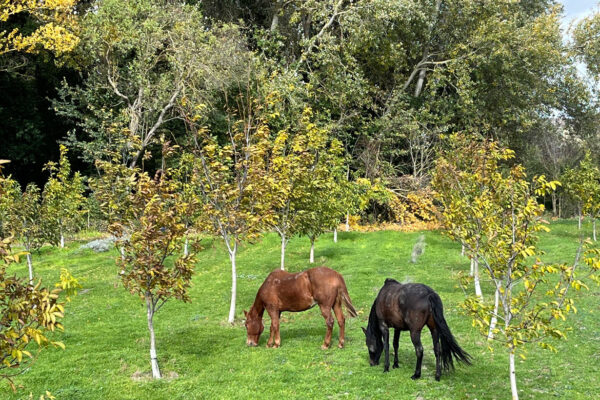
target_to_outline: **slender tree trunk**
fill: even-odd
[[[461,256],[464,256],[465,254],[465,247],[464,243],[462,243],[461,248]]]
[[[187,257],[189,254],[189,241],[187,236],[186,236],[184,244],[184,250],[183,255]]]
[[[582,226],[582,221],[583,217],[581,209],[581,207],[579,207],[578,214],[578,229],[581,230]]]
[[[598,240],[596,238],[596,220],[594,217],[593,222],[593,239],[594,241]]]
[[[554,217],[556,217],[558,215],[557,202],[557,196],[555,192],[553,192],[551,193],[552,205],[552,212]]]
[[[153,378],[159,379],[162,378],[157,358],[156,345],[154,328],[153,323],[154,310],[153,308],[152,299],[147,292],[145,297],[147,306],[147,313],[148,327],[150,334],[150,358]]]
[[[346,213],[345,227],[345,231],[347,232],[350,231],[349,218],[349,213]]]
[[[65,244],[64,235],[62,231],[61,230],[60,237],[60,248],[64,248]]]
[[[478,260],[476,256],[472,258],[473,268],[473,272],[475,291],[476,295],[481,299],[483,299],[482,290],[481,291],[479,272],[478,264]]]
[[[29,275],[29,279],[30,285],[33,285],[34,281],[33,272],[32,259],[31,254],[28,249],[27,251],[28,251],[26,256],[27,260]]]
[[[493,314],[491,318],[490,323],[487,339],[490,340],[494,338],[494,332],[493,332],[496,326],[497,322],[497,318],[499,303],[500,293],[499,289],[499,285],[500,284],[496,283],[495,297],[494,302],[494,307]]]
[[[88,212],[87,215],[87,228],[89,231],[90,227],[90,212]]]
[[[474,258],[471,258],[470,263],[470,276],[474,276]]]
[[[281,240],[281,253],[280,268],[281,270],[285,270],[285,252],[287,244],[287,240],[285,234],[280,234]]]
[[[338,227],[334,228],[333,233],[333,239],[334,243],[337,243],[338,237],[337,235],[338,231],[337,233],[337,228]]]
[[[311,244],[310,251],[310,256],[309,261],[310,263],[314,263],[314,247],[315,239],[314,237],[310,237]]]
[[[509,360],[509,364],[510,382],[512,395],[512,399],[514,400],[518,400],[518,394],[516,378],[515,363],[515,350],[514,346],[510,346]],[[509,337],[509,341],[513,340]]]
[[[234,322],[236,306],[237,281],[236,258],[237,246],[237,242],[234,242],[233,247],[229,249],[229,254],[231,263],[232,271],[232,279],[231,298],[230,309],[229,313],[228,322],[233,324]]]

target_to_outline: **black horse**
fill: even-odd
[[[442,301],[437,293],[427,285],[414,283],[402,284],[392,279],[386,279],[384,285],[377,296],[370,312],[367,329],[363,328],[369,353],[371,366],[378,365],[382,351],[385,350],[385,357],[384,372],[389,372],[389,328],[394,328],[394,361],[393,368],[398,368],[398,346],[400,331],[409,330],[417,358],[416,368],[412,379],[420,379],[423,354],[423,349],[420,338],[423,327],[427,324],[432,336],[436,361],[436,372],[435,379],[439,382],[441,374],[441,365],[445,370],[454,369],[453,358],[470,365],[472,357],[458,345],[451,332],[444,318]]]

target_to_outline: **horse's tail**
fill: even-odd
[[[445,370],[454,369],[453,358],[466,364],[471,365],[472,357],[459,346],[451,332],[443,315],[443,307],[441,299],[437,293],[431,292],[429,295],[429,300],[435,324],[440,336],[442,364]]]
[[[351,317],[357,317],[358,315],[353,305],[349,296],[346,286],[344,281],[343,284],[338,290],[338,299],[341,299]]]

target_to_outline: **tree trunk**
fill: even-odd
[[[334,228],[333,233],[333,239],[334,243],[337,243],[338,238],[337,235],[338,231],[337,233],[337,228]]]
[[[270,28],[270,31],[273,32],[278,29],[279,21],[279,14],[281,6],[281,1],[277,1],[274,7],[272,20]]]
[[[465,254],[465,247],[464,242],[461,246],[461,256],[464,256]]]
[[[557,217],[558,213],[557,206],[557,196],[555,192],[553,192],[551,193],[552,205],[552,212],[554,217]]]
[[[33,285],[34,281],[33,274],[33,270],[31,253],[28,251],[26,256],[27,260],[29,275],[29,279],[30,285]]]
[[[281,255],[280,268],[281,270],[285,270],[285,252],[287,244],[287,240],[285,234],[280,234],[281,240]]]
[[[594,217],[593,222],[593,240],[596,241],[596,220]]]
[[[578,214],[578,229],[581,230],[582,224],[583,215],[582,214],[581,207],[579,207]]]
[[[483,299],[483,297],[481,289],[479,276],[478,259],[474,256],[472,260],[473,266],[473,275],[474,279],[475,291],[476,295],[481,299]]]
[[[230,308],[228,320],[229,323],[233,324],[234,322],[236,306],[237,281],[236,261],[237,243],[238,242],[234,242],[233,247],[229,249],[229,254],[231,263],[232,271],[232,278],[231,299]]]
[[[153,322],[154,311],[152,301],[148,293],[145,295],[147,307],[147,313],[148,327],[150,334],[150,358],[153,378],[158,379],[162,377],[159,367],[157,357],[155,337]]]
[[[474,276],[474,258],[471,258],[470,263],[470,271],[469,275],[471,276]]]
[[[64,248],[65,244],[64,235],[61,230],[60,237],[60,248]]]
[[[314,246],[315,238],[313,237],[310,238],[311,242],[310,255],[309,261],[310,263],[314,263]]]
[[[125,251],[123,246],[120,246],[119,250],[120,248],[121,259],[124,260],[125,258]]]
[[[349,213],[346,213],[345,230],[347,233],[350,229],[349,220]]]
[[[189,248],[188,250],[189,245],[189,241],[187,236],[186,236],[184,244],[184,251],[183,253],[186,258],[189,254]]]
[[[509,356],[509,364],[510,382],[512,395],[512,399],[514,400],[518,400],[518,395],[516,378],[515,363],[515,348],[511,345]],[[513,340],[509,337],[509,341]]]
[[[494,337],[493,329],[494,330],[497,323],[497,318],[499,303],[500,292],[499,291],[499,286],[497,283],[496,286],[494,304],[494,309],[492,317],[490,321],[490,324],[487,339],[491,341]]]
[[[419,71],[419,74],[415,89],[414,96],[415,97],[419,97],[422,91],[423,86],[426,75],[426,71],[425,68],[424,68]]]

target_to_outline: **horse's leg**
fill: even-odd
[[[397,368],[399,367],[398,354],[399,341],[400,333],[400,329],[395,329],[394,332],[393,344],[394,350],[394,361],[393,368]]]
[[[333,317],[331,313],[331,307],[323,304],[319,304],[321,311],[326,323],[327,329],[326,335],[323,344],[321,348],[325,349],[329,348],[331,340],[332,332],[334,321]]]
[[[275,342],[275,347],[279,347],[280,343],[279,332],[279,318],[280,312],[277,310],[268,310],[267,311],[271,319],[270,334],[269,339],[267,343],[267,347],[272,347]]]
[[[439,381],[441,376],[441,354],[439,338],[439,332],[434,328],[430,328],[431,333],[433,342],[433,345],[436,362],[436,370],[435,377],[436,381]]]
[[[383,341],[385,356],[384,368],[384,372],[389,372],[389,363],[390,365],[389,358],[389,328],[386,326],[382,326],[381,329],[382,333]]]
[[[340,329],[339,334],[339,342],[338,346],[339,348],[343,348],[344,347],[345,339],[345,318],[343,313],[341,303],[337,301],[334,305],[334,312]]]
[[[421,369],[423,354],[423,347],[421,341],[421,330],[420,329],[416,330],[411,330],[411,340],[414,346],[417,358],[416,366],[414,375],[410,378],[415,379],[419,379],[421,375]]]

